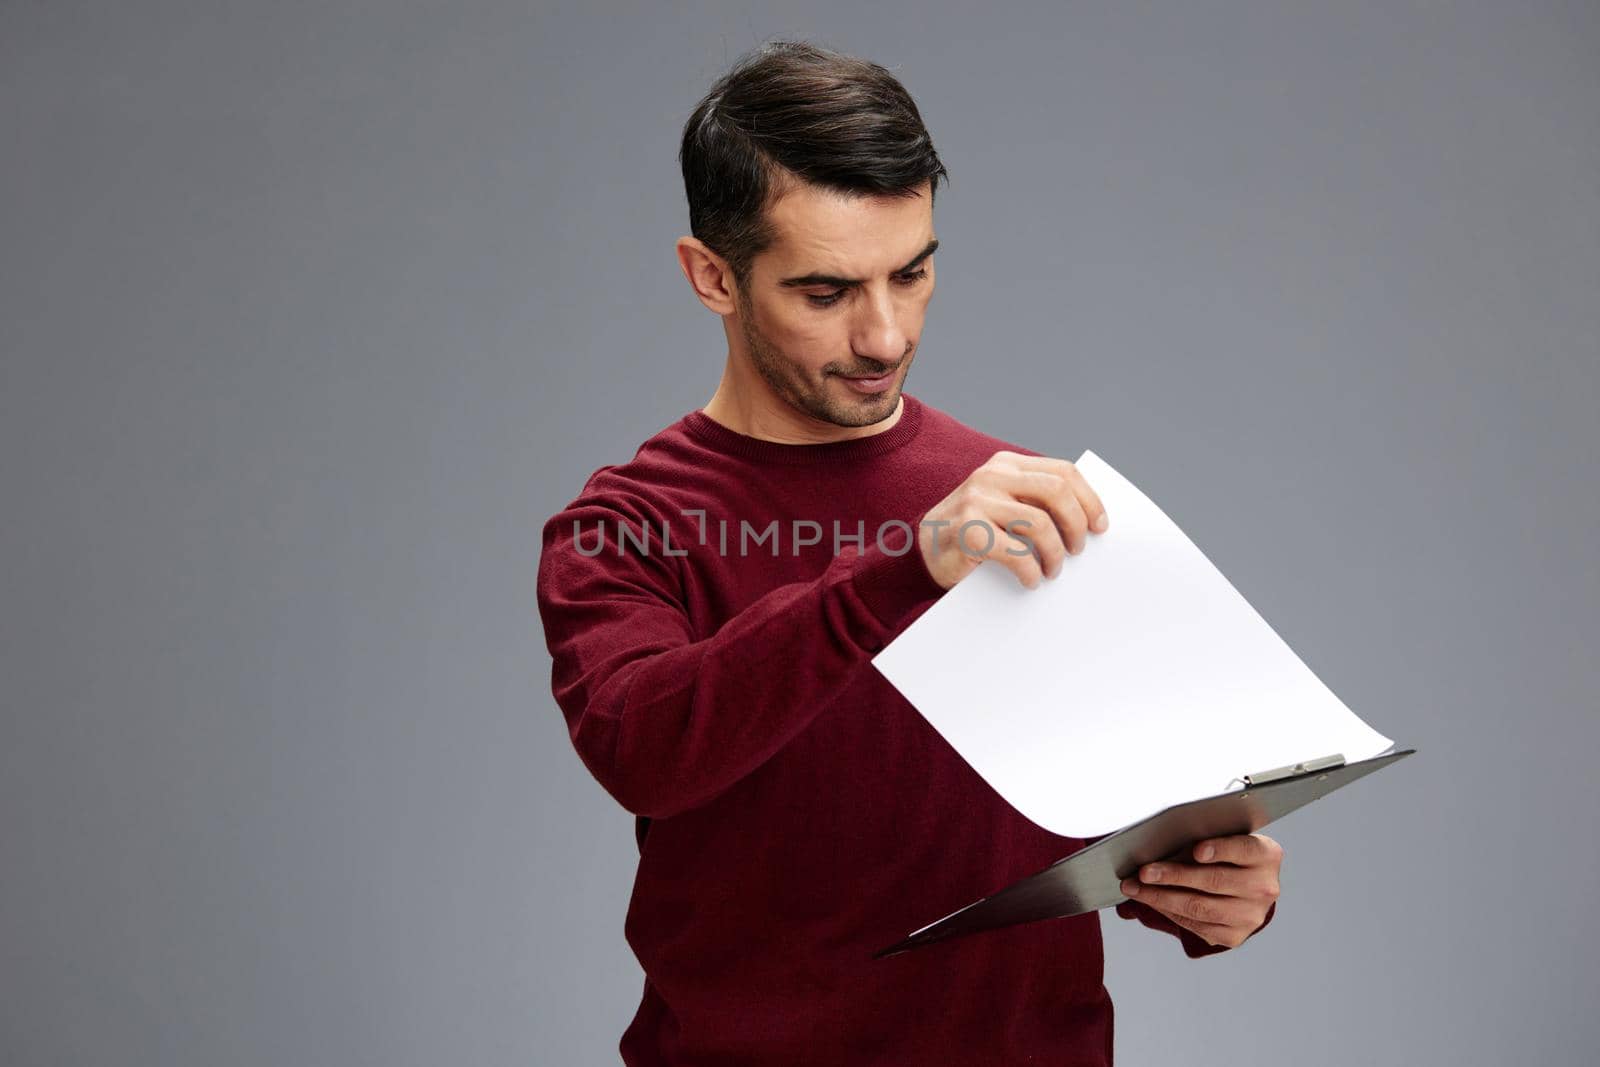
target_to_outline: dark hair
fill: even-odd
[[[930,179],[930,201],[941,177],[950,180],[911,96],[885,67],[800,41],[773,41],[745,54],[702,98],[685,124],[679,156],[688,202],[691,234],[727,260],[741,291],[747,283],[754,260],[776,237],[763,212],[767,203],[796,179],[844,194],[912,196]]]

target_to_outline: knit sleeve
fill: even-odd
[[[1230,946],[1218,944],[1210,944],[1194,932],[1182,927],[1152,907],[1139,901],[1128,900],[1116,905],[1116,914],[1125,919],[1136,919],[1148,927],[1168,933],[1178,937],[1188,958],[1198,958],[1228,951]],[[1261,924],[1245,940],[1255,936],[1271,922],[1276,910],[1276,900],[1269,907]]]
[[[635,501],[581,497],[545,523],[537,583],[537,601],[552,662],[552,692],[565,717],[573,745],[595,778],[629,813],[662,818],[702,805],[759,767],[793,738],[870,664],[871,655],[942,594],[915,547],[893,556],[876,544],[860,550],[848,545],[816,579],[779,585],[724,622],[713,634],[697,639],[685,606],[684,574],[669,557],[608,543],[602,552],[587,551],[596,528],[657,521]]]

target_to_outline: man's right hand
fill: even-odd
[[[948,590],[986,559],[995,559],[1011,569],[1025,587],[1034,588],[1047,576],[1057,576],[1067,555],[1084,551],[1089,531],[1104,532],[1108,521],[1103,504],[1071,461],[1000,450],[922,517],[918,528],[919,544],[928,570],[938,584]]]

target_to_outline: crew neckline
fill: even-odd
[[[753,437],[726,427],[698,409],[688,412],[681,421],[687,431],[716,450],[763,462],[787,464],[834,463],[885,455],[917,437],[922,425],[923,405],[912,394],[901,391],[902,409],[899,420],[887,430],[863,437],[816,443],[783,443]]]

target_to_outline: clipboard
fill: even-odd
[[[1146,863],[1172,858],[1201,839],[1252,833],[1311,802],[1416,752],[1409,748],[1346,764],[1341,753],[1241,777],[1245,787],[1177,804],[1096,840],[1052,865],[911,933],[903,940],[873,953],[878,960],[938,942],[995,928],[1086,913],[1127,901],[1120,884]]]

